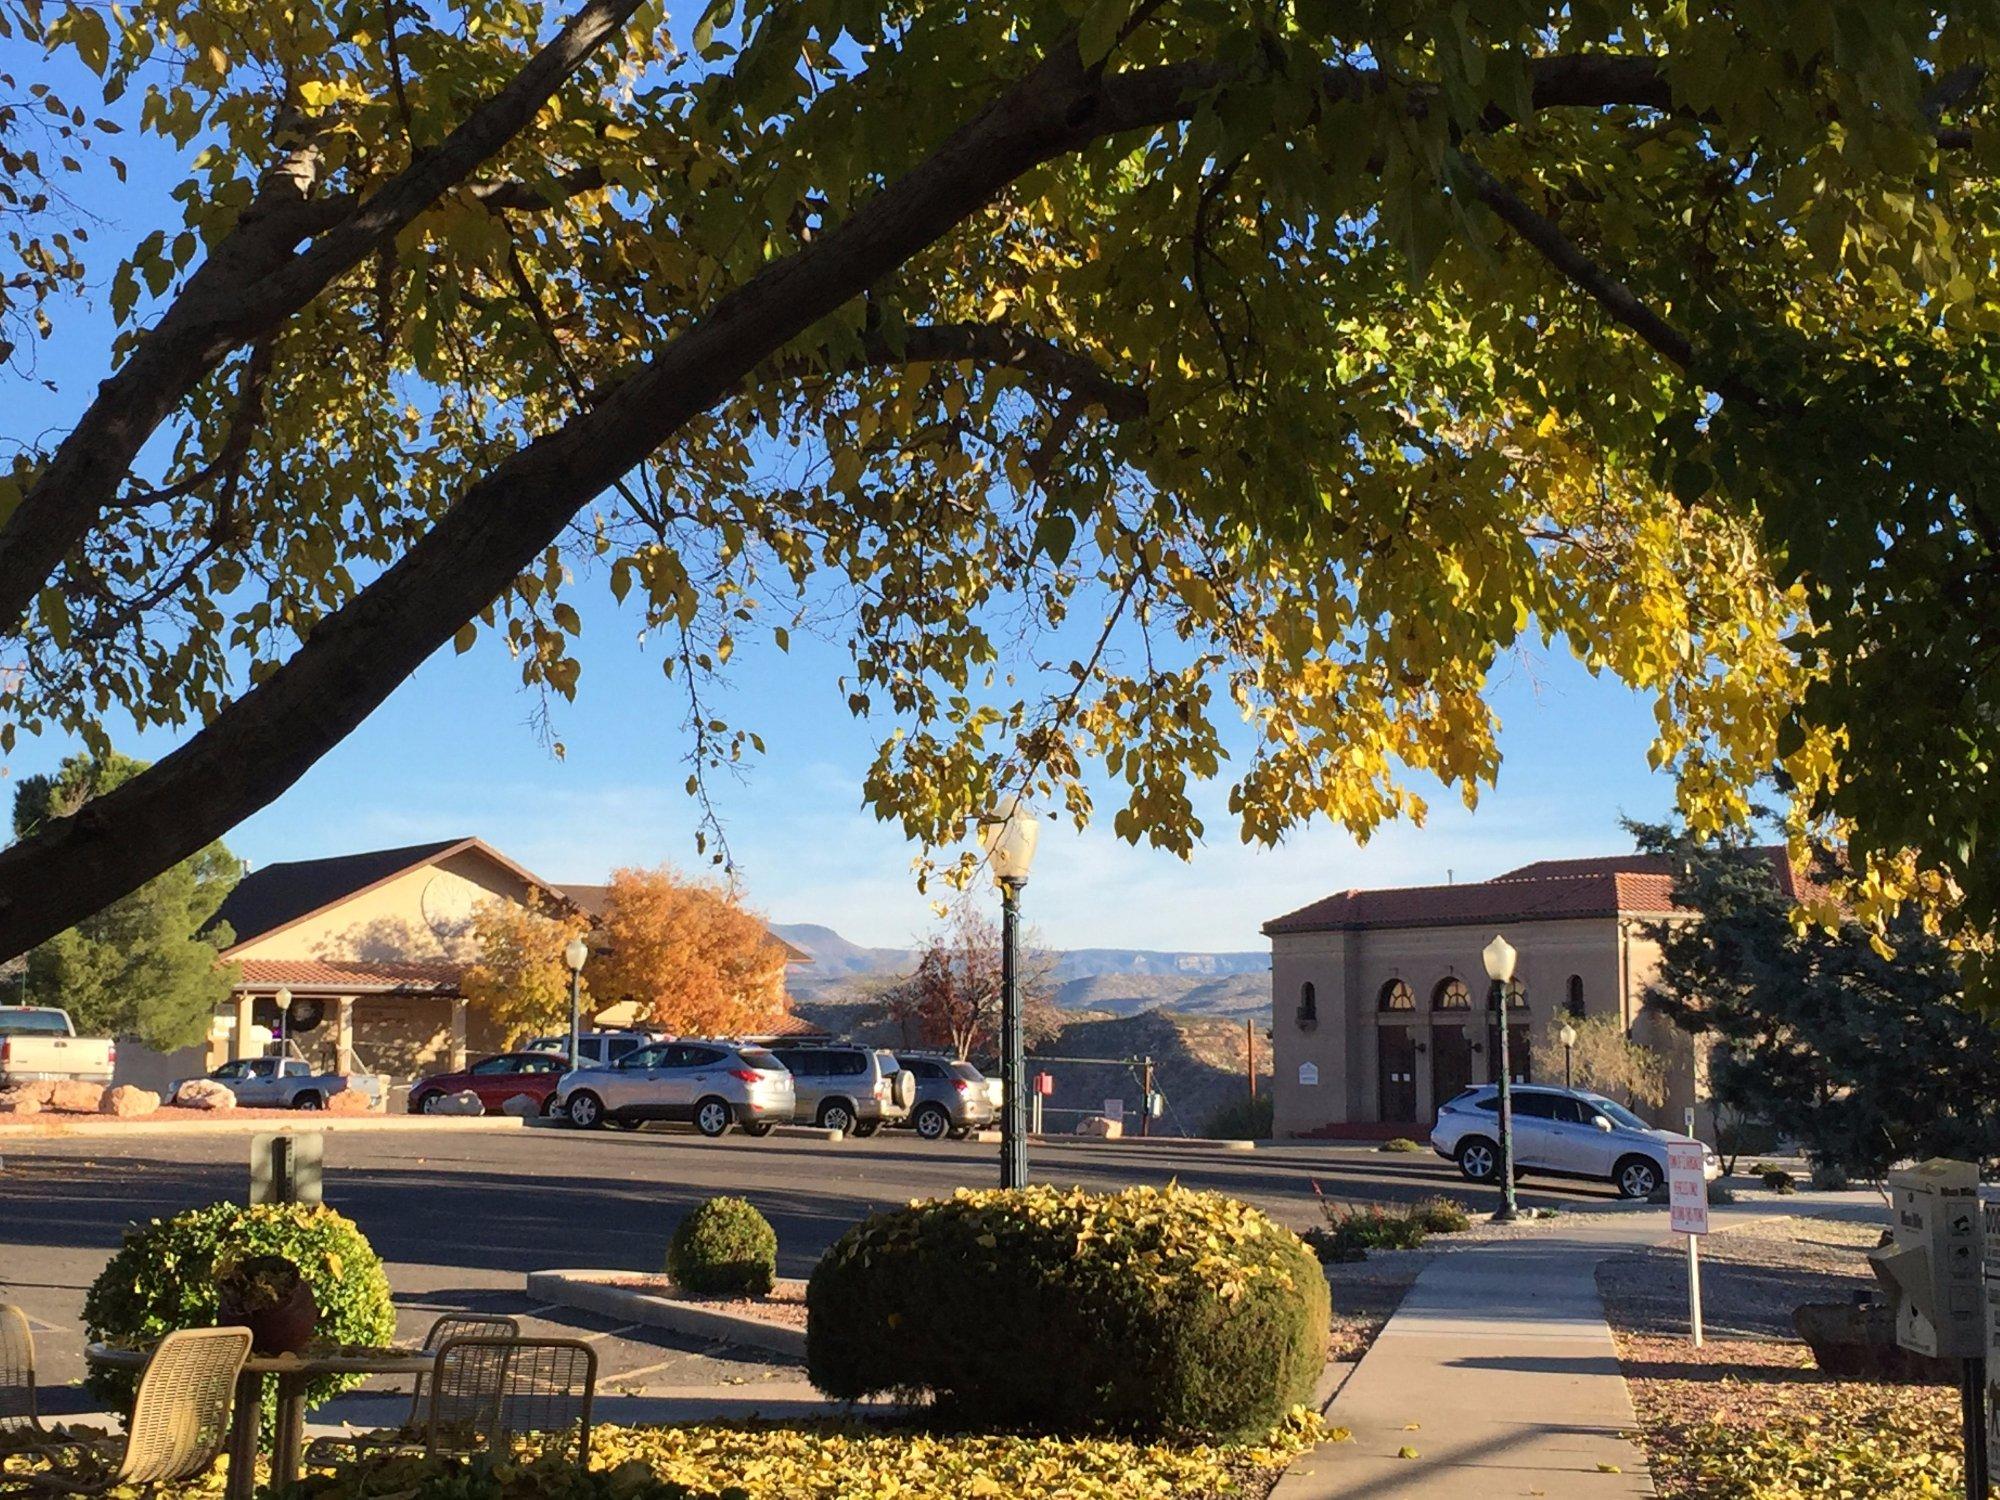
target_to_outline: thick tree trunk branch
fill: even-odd
[[[630,18],[644,0],[591,0],[496,94],[477,107],[451,134],[333,224],[308,199],[317,166],[297,151],[268,176],[259,200],[195,273],[123,367],[105,383],[0,531],[0,638],[18,632],[34,598],[114,499],[141,447],[231,350],[269,334],[340,276],[367,257],[511,141],[588,58]],[[301,238],[322,230],[303,253],[292,253]]]

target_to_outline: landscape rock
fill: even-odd
[[[208,1110],[230,1110],[236,1107],[237,1101],[233,1092],[225,1085],[210,1079],[194,1079],[180,1085],[174,1097],[174,1103],[180,1107]]]
[[[325,1100],[325,1111],[330,1114],[349,1115],[360,1115],[372,1113],[374,1109],[372,1101],[365,1093],[349,1088],[334,1093]]]
[[[484,1113],[483,1103],[476,1093],[467,1090],[439,1098],[426,1112],[439,1115],[476,1116]]]
[[[1956,1361],[1927,1357],[1904,1349],[1897,1343],[1895,1308],[1882,1300],[1864,1304],[1831,1302],[1802,1304],[1794,1309],[1793,1324],[1801,1340],[1809,1347],[1820,1370],[1837,1379],[1869,1381],[1915,1381],[1934,1384],[1956,1384],[1961,1376]]]
[[[154,1113],[161,1105],[160,1095],[132,1085],[118,1085],[104,1091],[99,1107],[101,1113],[121,1118],[143,1117]]]
[[[32,1115],[40,1113],[44,1107],[41,1100],[33,1090],[18,1089],[0,1092],[0,1115]]]
[[[524,1094],[517,1094],[503,1101],[501,1108],[503,1114],[521,1118],[536,1118],[542,1113],[541,1105],[531,1096]]]
[[[73,1080],[64,1080],[54,1083],[48,1106],[55,1110],[80,1113],[98,1113],[106,1090],[101,1085]]]
[[[48,1107],[56,1085],[53,1080],[23,1080],[6,1086],[5,1096],[20,1099],[26,1098],[31,1099],[39,1106]]]
[[[1122,1122],[1102,1116],[1089,1116],[1080,1121],[1074,1133],[1080,1136],[1091,1136],[1109,1139],[1120,1139],[1123,1134]]]

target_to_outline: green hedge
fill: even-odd
[[[894,1391],[924,1391],[955,1417],[983,1424],[1061,1432],[1097,1431],[1225,1438],[1262,1434],[1312,1394],[1326,1354],[1331,1304],[1323,1271],[1302,1242],[1259,1211],[1219,1194],[1143,1187],[1106,1195],[1041,1186],[1013,1191],[972,1191],[876,1215],[844,1234],[817,1266],[808,1289],[807,1370],[816,1387],[841,1400]]]
[[[741,1198],[724,1196],[707,1200],[682,1219],[671,1238],[664,1266],[669,1276],[684,1290],[698,1294],[762,1296],[770,1292],[775,1282],[777,1243],[773,1227],[753,1205]]]
[[[126,1229],[122,1245],[89,1288],[83,1310],[89,1338],[127,1346],[149,1343],[175,1330],[214,1325],[217,1321],[216,1263],[252,1254],[280,1254],[298,1266],[320,1309],[315,1342],[370,1346],[391,1342],[397,1326],[388,1283],[377,1254],[353,1222],[323,1205],[291,1204],[248,1207],[232,1203],[218,1203]],[[90,1393],[114,1409],[128,1411],[138,1376],[133,1372],[93,1368],[86,1381]],[[314,1406],[362,1383],[360,1375],[317,1377],[306,1386],[308,1402]],[[266,1422],[275,1412],[274,1382],[266,1382]]]

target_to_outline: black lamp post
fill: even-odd
[[[588,956],[588,946],[581,937],[575,937],[567,944],[562,955],[570,973],[569,997],[570,1003],[570,1020],[568,1040],[568,1059],[572,1071],[580,1066],[580,1038],[581,1024],[580,1001],[580,976]]]
[[[1501,936],[1496,936],[1481,953],[1490,982],[1491,1003],[1498,1015],[1498,1094],[1500,1125],[1500,1168],[1503,1197],[1502,1207],[1494,1216],[1494,1222],[1510,1222],[1516,1219],[1518,1210],[1515,1185],[1511,1071],[1508,1009],[1517,957],[1516,950]]]
[[[1027,1184],[1027,1093],[1025,1081],[1025,1038],[1018,974],[1018,895],[1027,882],[1039,834],[1039,817],[1017,797],[1009,797],[980,820],[979,833],[1002,898],[1002,979],[1000,1045],[1003,1096],[1001,1170],[1002,1188],[1021,1188]]]

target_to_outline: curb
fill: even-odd
[[[804,1362],[807,1339],[803,1330],[607,1283],[603,1278],[627,1276],[633,1273],[601,1270],[551,1270],[527,1274],[525,1290],[530,1299],[621,1319],[629,1322],[781,1355]],[[780,1279],[780,1284],[802,1286],[802,1282]]]
[[[619,1134],[631,1135],[652,1133],[700,1137],[691,1125],[674,1128],[671,1122],[648,1121],[623,1131],[595,1130],[580,1130],[561,1117],[537,1116],[518,1121],[525,1128],[573,1132],[583,1137],[600,1137],[616,1139]],[[839,1141],[845,1138],[843,1131],[814,1126],[781,1124],[774,1128],[771,1136],[832,1141]],[[648,1126],[662,1125],[670,1127],[653,1132]]]
[[[48,1139],[70,1136],[171,1136],[185,1134],[252,1134],[268,1132],[331,1131],[491,1131],[519,1129],[524,1121],[512,1116],[402,1116],[386,1115],[348,1116],[319,1111],[294,1111],[282,1117],[192,1119],[154,1123],[107,1118],[34,1116],[0,1123],[0,1139]]]
[[[1253,1152],[1257,1147],[1257,1142],[1245,1139],[1202,1138],[1157,1136],[1153,1137],[1125,1136],[1114,1138],[1091,1136],[1045,1134],[1034,1138],[1040,1143],[1122,1147],[1133,1146],[1157,1149],[1200,1149],[1243,1152]]]

